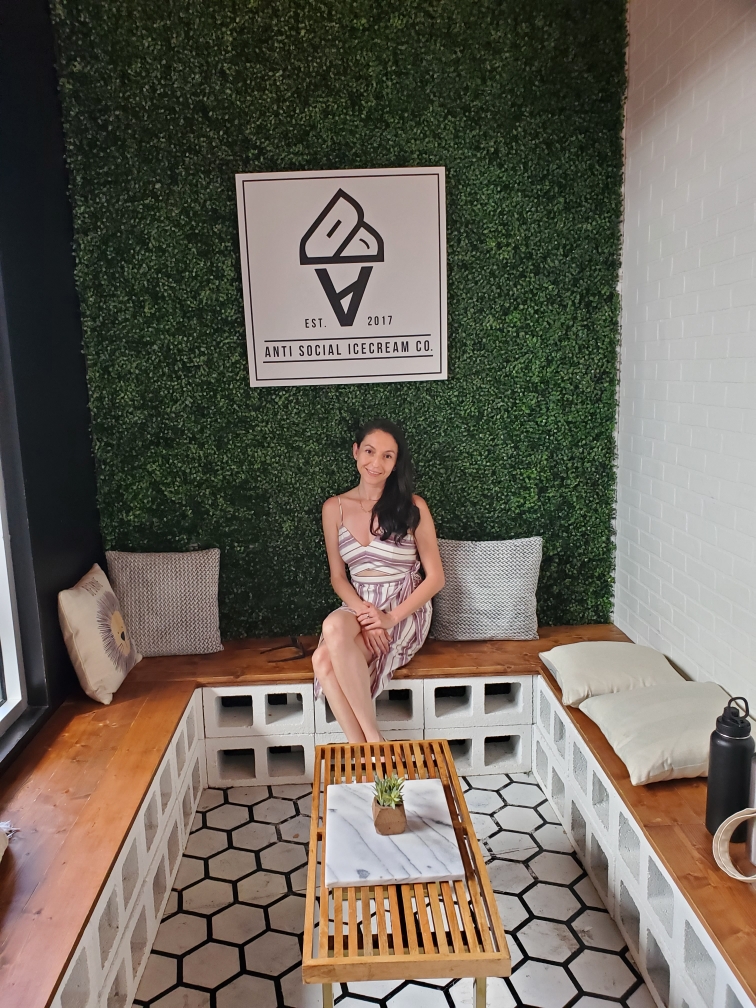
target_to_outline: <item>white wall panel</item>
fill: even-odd
[[[634,640],[660,649],[694,679],[715,679],[733,694],[745,694],[756,707],[756,72],[756,7],[748,0],[630,0],[624,243],[622,278],[622,358],[618,440],[619,450],[615,622]]]

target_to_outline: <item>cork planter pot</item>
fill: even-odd
[[[372,807],[374,825],[377,833],[381,835],[394,835],[403,833],[406,828],[406,814],[404,804],[399,804],[395,807],[379,805],[374,797]]]

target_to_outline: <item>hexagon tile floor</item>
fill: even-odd
[[[310,789],[304,785],[206,790],[134,1005],[162,1008],[320,1008],[321,987],[302,984],[299,966],[304,913]],[[543,792],[529,774],[470,777],[462,782],[477,833],[489,855],[489,872],[509,940],[513,968],[511,978],[489,980],[488,1008],[611,1008],[655,1008],[651,996],[636,971],[623,940],[576,857]],[[472,1008],[471,979],[344,984],[333,989],[339,1008]]]

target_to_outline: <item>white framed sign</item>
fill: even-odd
[[[447,378],[445,180],[444,167],[237,174],[236,179],[245,315],[251,385],[256,387],[431,380]]]

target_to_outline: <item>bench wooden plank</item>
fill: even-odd
[[[558,645],[593,640],[628,641],[627,637],[611,623],[569,627],[546,627],[539,629],[539,639],[528,641],[485,641],[453,642],[429,640],[407,666],[396,671],[394,679],[488,675],[516,675],[537,674],[543,669],[537,653]],[[141,682],[192,681],[199,685],[232,685],[276,682],[287,683],[309,681],[313,676],[311,659],[307,657],[291,661],[281,660],[296,655],[294,648],[272,651],[267,649],[289,644],[289,637],[270,640],[249,640],[226,642],[223,651],[205,655],[146,658],[135,667],[129,677]],[[302,642],[311,649],[317,645],[317,637],[303,637]]]
[[[24,843],[11,845],[0,865],[0,904],[4,909],[0,939],[0,982],[4,1008],[44,1008],[65,969],[194,689],[188,684],[164,684],[147,691],[126,683],[108,708],[83,701],[65,704],[43,731],[0,786],[0,816],[18,827]],[[41,755],[43,782],[38,781],[35,758]],[[23,849],[21,859],[14,852]],[[47,743],[47,752],[38,752]]]

